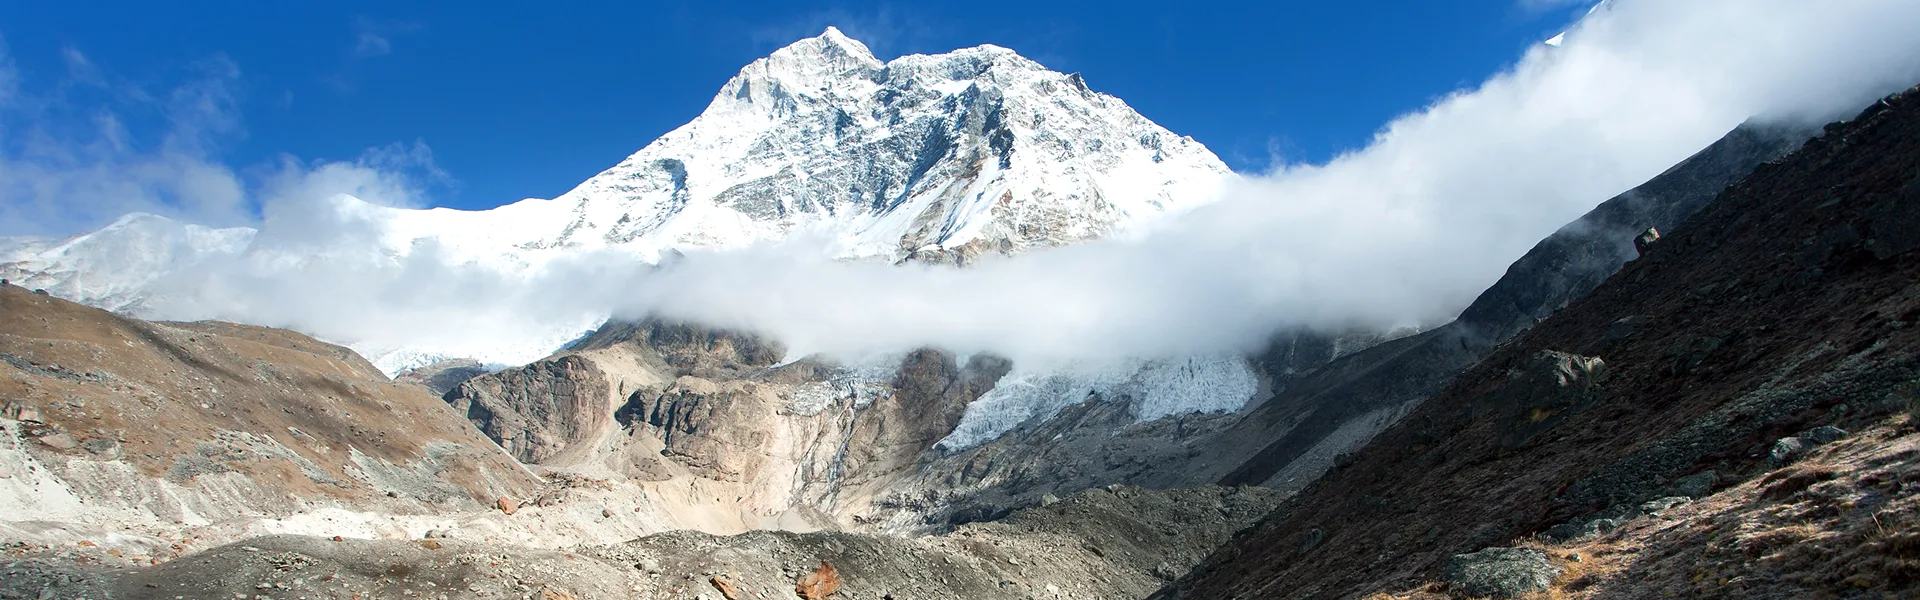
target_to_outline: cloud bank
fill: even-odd
[[[621,309],[765,332],[801,348],[849,355],[921,344],[1036,358],[1171,355],[1256,349],[1275,330],[1294,326],[1334,330],[1437,324],[1451,318],[1537,241],[1606,199],[1651,178],[1750,118],[1811,123],[1849,116],[1872,99],[1920,82],[1920,3],[1897,0],[1694,0],[1671,2],[1621,0],[1581,21],[1562,48],[1535,46],[1508,71],[1390,123],[1364,148],[1320,165],[1296,165],[1236,181],[1223,199],[1127,241],[1103,241],[995,261],[965,270],[833,262],[789,244],[728,253],[702,253],[637,283]]]
[[[166,317],[227,319],[299,329],[361,349],[501,347],[492,360],[531,360],[606,315],[657,315],[772,335],[799,351],[856,357],[926,346],[1044,361],[1217,354],[1255,349],[1275,331],[1290,328],[1337,330],[1436,325],[1451,318],[1533,244],[1599,203],[1658,174],[1750,118],[1811,124],[1848,116],[1875,98],[1920,83],[1920,3],[1904,0],[1619,0],[1581,21],[1561,47],[1534,46],[1509,69],[1474,87],[1455,91],[1384,126],[1367,146],[1322,164],[1287,166],[1233,180],[1220,200],[1130,236],[980,262],[969,268],[837,262],[808,237],[732,252],[697,252],[654,270],[619,252],[571,256],[507,271],[481,265],[432,240],[412,244],[401,257],[376,252],[389,227],[376,209],[335,201],[342,191],[388,206],[418,203],[417,182],[375,159],[335,164],[288,163],[285,176],[254,188],[263,207],[261,230],[250,253],[177,274]]]

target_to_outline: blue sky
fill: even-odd
[[[242,174],[260,171],[290,156],[305,160],[350,160],[380,146],[432,174],[427,196],[433,205],[480,209],[527,197],[554,197],[695,116],[741,65],[832,24],[867,43],[882,59],[987,43],[1010,47],[1058,71],[1083,73],[1093,88],[1120,97],[1163,126],[1201,140],[1238,171],[1259,171],[1279,160],[1317,162],[1361,145],[1391,117],[1422,107],[1446,92],[1479,82],[1573,19],[1578,2],[1547,0],[1383,0],[1368,2],[1257,2],[1175,6],[1164,2],[1079,2],[853,3],[807,6],[776,2],[620,3],[17,2],[0,5],[0,30],[17,79],[9,85],[39,100],[0,122],[0,144],[19,145],[24,137],[147,148],[185,144]],[[110,114],[118,126],[110,137],[99,134],[101,116]],[[431,149],[431,164],[405,152],[418,144]],[[183,126],[181,110],[198,114]]]

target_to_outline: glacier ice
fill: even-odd
[[[964,450],[995,439],[1029,422],[1045,421],[1070,405],[1086,402],[1125,402],[1137,421],[1147,421],[1180,414],[1236,411],[1246,405],[1259,391],[1259,380],[1251,365],[1240,355],[1165,359],[1143,359],[1062,365],[1017,365],[990,390],[968,406],[957,428],[936,445],[948,452]]]

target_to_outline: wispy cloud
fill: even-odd
[[[367,59],[391,54],[393,50],[391,37],[418,31],[421,26],[411,23],[381,20],[363,16],[353,19],[353,39],[351,47],[351,55],[357,59]]]
[[[62,58],[67,68],[69,78],[76,83],[97,86],[106,86],[106,78],[87,56],[71,45],[62,47],[61,52]]]
[[[385,55],[391,53],[391,44],[388,39],[378,34],[364,30],[359,32],[354,45],[354,55],[358,58],[367,58]]]
[[[67,68],[65,78],[30,87],[22,84],[12,58],[0,48],[0,128],[9,134],[0,140],[0,235],[64,235],[96,227],[130,212],[147,212],[210,225],[258,224],[262,206],[295,175],[349,169],[370,173],[367,178],[410,182],[408,194],[388,194],[406,206],[424,205],[420,191],[454,183],[433,161],[431,150],[421,141],[377,147],[350,161],[307,161],[286,157],[267,165],[234,166],[223,153],[247,135],[242,116],[244,76],[238,64],[221,55],[193,61],[168,72],[128,79],[168,82],[164,84],[138,84],[110,76],[76,47],[63,47],[59,53]],[[109,94],[75,95],[65,91],[81,84],[109,89]]]

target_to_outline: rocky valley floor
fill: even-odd
[[[1280,493],[1262,488],[1208,488],[1160,491],[1114,485],[1016,512],[1001,521],[965,525],[938,536],[914,537],[828,532],[802,533],[762,531],[725,537],[686,531],[659,534],[617,544],[540,549],[439,537],[410,540],[378,540],[276,535],[210,548],[153,566],[133,567],[111,555],[107,540],[56,547],[14,543],[0,572],[0,598],[728,598],[795,598],[797,584],[829,564],[838,598],[1141,598],[1188,570],[1235,532],[1264,516],[1282,499]]]

